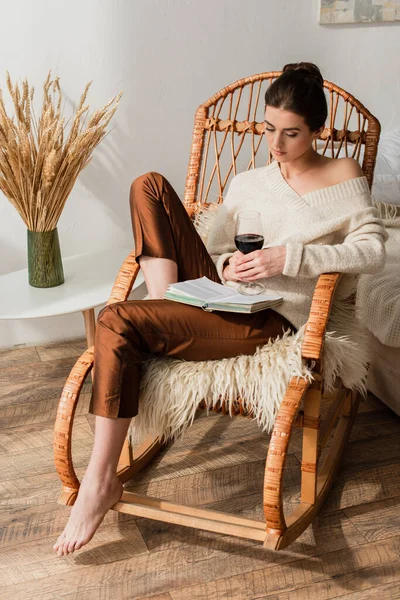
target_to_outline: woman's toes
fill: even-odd
[[[61,544],[64,537],[64,533],[63,533],[61,534],[60,534],[55,543],[53,547],[55,551],[57,551]]]
[[[122,492],[122,485],[118,479],[112,480],[105,485],[103,481],[94,478],[93,482],[84,479],[76,502],[73,507],[67,524],[63,532],[53,547],[59,556],[65,556],[79,549],[91,540],[95,532],[109,509],[120,499]]]

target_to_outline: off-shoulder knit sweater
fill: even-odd
[[[264,248],[272,246],[285,245],[287,250],[284,268],[281,275],[263,279],[267,289],[281,294],[285,301],[274,309],[298,328],[307,321],[313,293],[318,276],[325,272],[343,272],[334,298],[345,297],[355,290],[357,273],[376,273],[382,269],[385,261],[385,244],[387,233],[375,207],[373,208],[368,182],[365,176],[355,178],[300,196],[284,179],[277,161],[273,161],[267,166],[240,173],[232,179],[223,203],[217,213],[208,237],[207,248],[215,264],[222,283],[235,287],[240,283],[226,281],[222,275],[224,262],[236,251],[234,240],[236,215],[241,210],[252,209],[260,212],[264,230]]]

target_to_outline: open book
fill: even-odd
[[[271,293],[252,296],[247,296],[234,291],[233,288],[214,282],[206,277],[190,280],[183,282],[171,284],[165,293],[163,298],[199,307],[210,312],[214,310],[220,311],[246,313],[252,313],[269,308],[273,307],[283,302],[283,298],[276,294]]]

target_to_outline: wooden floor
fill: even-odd
[[[52,553],[52,545],[66,522],[70,509],[56,504],[60,486],[53,464],[52,437],[57,403],[65,379],[76,359],[85,350],[85,340],[15,349],[0,352],[0,600],[52,599],[115,600],[150,597],[154,600],[243,600],[256,599],[303,600],[343,598],[350,600],[400,599],[400,418],[372,396],[362,403],[343,464],[330,495],[315,523],[287,551],[271,552],[254,542],[131,517],[110,511],[91,543],[75,555],[60,559]],[[129,489],[185,503],[234,512],[262,520],[261,489],[268,438],[248,419],[214,415],[197,419],[184,440],[172,446],[137,480],[128,485]],[[77,411],[73,447],[78,476],[82,475],[90,453],[93,437],[93,419],[87,413],[90,391],[89,382]],[[285,478],[285,504],[287,511],[299,498],[301,445],[298,429],[292,437]]]

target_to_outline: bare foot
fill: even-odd
[[[85,473],[75,504],[74,504],[67,524],[64,530],[53,547],[54,551],[61,557],[77,550],[90,541],[105,515],[112,506],[120,500],[123,489],[122,485],[118,478],[114,475],[106,481],[104,475],[100,479]]]

